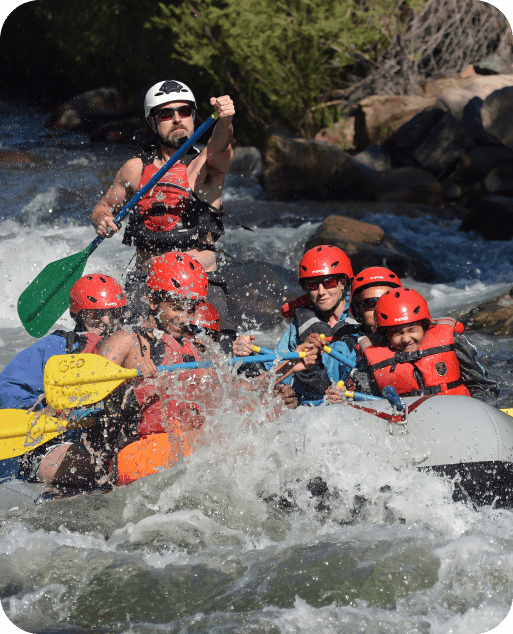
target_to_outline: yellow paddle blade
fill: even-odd
[[[55,355],[48,360],[44,372],[44,381],[45,393],[48,404],[55,409],[73,408],[93,404],[102,400],[129,378],[134,378],[139,375],[138,371],[126,369],[98,355],[92,354],[73,354],[69,355]]]
[[[509,408],[511,409],[502,409],[501,411],[511,416],[513,416],[513,408]]]
[[[8,409],[0,411],[0,460],[11,458],[28,452],[45,443],[66,431],[66,421],[33,412],[28,413],[24,410]]]

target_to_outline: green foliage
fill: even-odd
[[[267,124],[278,123],[306,135],[312,134],[321,127],[330,125],[338,119],[338,108],[334,106],[315,107],[332,100],[337,80],[346,66],[353,64],[357,55],[374,57],[388,45],[398,25],[395,15],[400,4],[397,0],[382,0],[378,3],[361,0],[227,0],[192,0],[192,3],[159,4],[161,14],[152,16],[146,23],[147,29],[159,30],[167,35],[168,54],[172,59],[186,56],[193,67],[202,68],[210,75],[216,88],[225,93],[235,96],[249,123],[254,129],[262,130]]]
[[[322,127],[332,125],[340,116],[338,106],[325,104],[337,98],[336,90],[350,65],[363,59],[373,59],[386,48],[400,24],[400,11],[420,0],[274,0],[175,0],[158,3],[153,0],[87,0],[40,0],[32,6],[52,42],[63,52],[63,64],[54,71],[68,77],[72,73],[84,90],[101,85],[113,85],[123,90],[126,96],[170,75],[185,80],[203,103],[200,115],[210,113],[208,97],[214,94],[229,94],[235,99],[239,114],[238,131],[244,130],[244,139],[261,145],[266,127],[271,124],[279,124],[309,137]]]

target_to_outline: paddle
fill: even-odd
[[[87,354],[55,355],[50,358],[46,364],[44,372],[44,383],[46,400],[50,406],[56,409],[64,409],[87,405],[101,401],[125,381],[142,375],[137,369],[126,369],[107,359],[98,355]],[[285,360],[297,359],[306,357],[306,352],[295,352],[287,354],[280,358],[275,355],[271,355],[252,357],[236,357],[230,360],[233,363],[253,363],[267,361],[273,361],[279,358]],[[171,371],[181,369],[206,368],[212,365],[208,362],[199,362],[181,363],[165,366],[157,366],[158,372]]]
[[[28,333],[35,337],[41,337],[49,330],[64,312],[69,304],[69,293],[74,283],[82,276],[87,260],[105,238],[99,235],[81,252],[61,259],[47,265],[24,291],[20,296],[18,302],[18,314]],[[135,195],[114,218],[115,224],[119,226],[132,207],[156,184],[171,167],[181,159],[188,150],[215,122],[219,115],[215,111],[200,127],[147,183]]]
[[[0,461],[27,453],[67,431],[67,427],[71,422],[75,428],[75,423],[92,414],[101,411],[103,407],[84,410],[75,410],[69,420],[65,420],[35,412],[28,412],[24,410],[10,409],[0,410]],[[92,423],[85,422],[78,426],[87,426]]]
[[[346,398],[350,398],[355,401],[362,401],[379,400],[383,398],[351,390],[344,390],[345,384],[342,380],[337,383],[337,387],[343,392],[343,394]]]

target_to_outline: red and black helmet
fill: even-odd
[[[402,287],[402,284],[397,275],[387,268],[375,266],[365,269],[355,276],[351,288],[351,302],[355,293],[360,292],[370,287],[377,286]]]
[[[165,254],[156,258],[151,266],[146,283],[150,290],[154,292],[163,292],[193,300],[206,299],[208,292],[208,284],[207,275],[203,267],[196,259],[185,253],[176,251]]]
[[[340,248],[329,245],[322,245],[308,250],[303,256],[299,265],[299,280],[307,278],[336,275],[345,276],[351,280],[353,277],[353,271],[349,257]]]
[[[70,291],[70,300],[69,309],[71,314],[78,314],[81,310],[90,309],[107,309],[120,308],[126,306],[126,298],[122,287],[116,280],[109,276],[97,273],[83,276],[76,281]]]
[[[218,312],[212,304],[202,301],[197,307],[193,318],[190,322],[191,325],[195,325],[205,329],[220,332],[220,317]]]
[[[391,327],[406,324],[425,319],[431,321],[430,313],[427,302],[417,291],[403,287],[395,289],[389,291],[380,297],[376,305],[375,313],[376,323],[378,327]]]

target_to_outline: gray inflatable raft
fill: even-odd
[[[302,456],[317,449],[319,453],[331,451],[343,456],[357,444],[377,444],[379,458],[387,461],[397,467],[406,466],[431,470],[438,474],[457,479],[453,498],[471,500],[478,505],[513,506],[513,417],[476,399],[463,396],[431,396],[420,398],[411,397],[403,399],[408,409],[407,416],[393,409],[387,400],[368,401],[294,410],[276,421],[260,428],[271,451],[277,450],[283,460],[293,468],[301,463]],[[26,508],[42,501],[41,494],[45,485],[24,482],[15,478],[3,477],[0,471],[0,512],[18,508]]]

